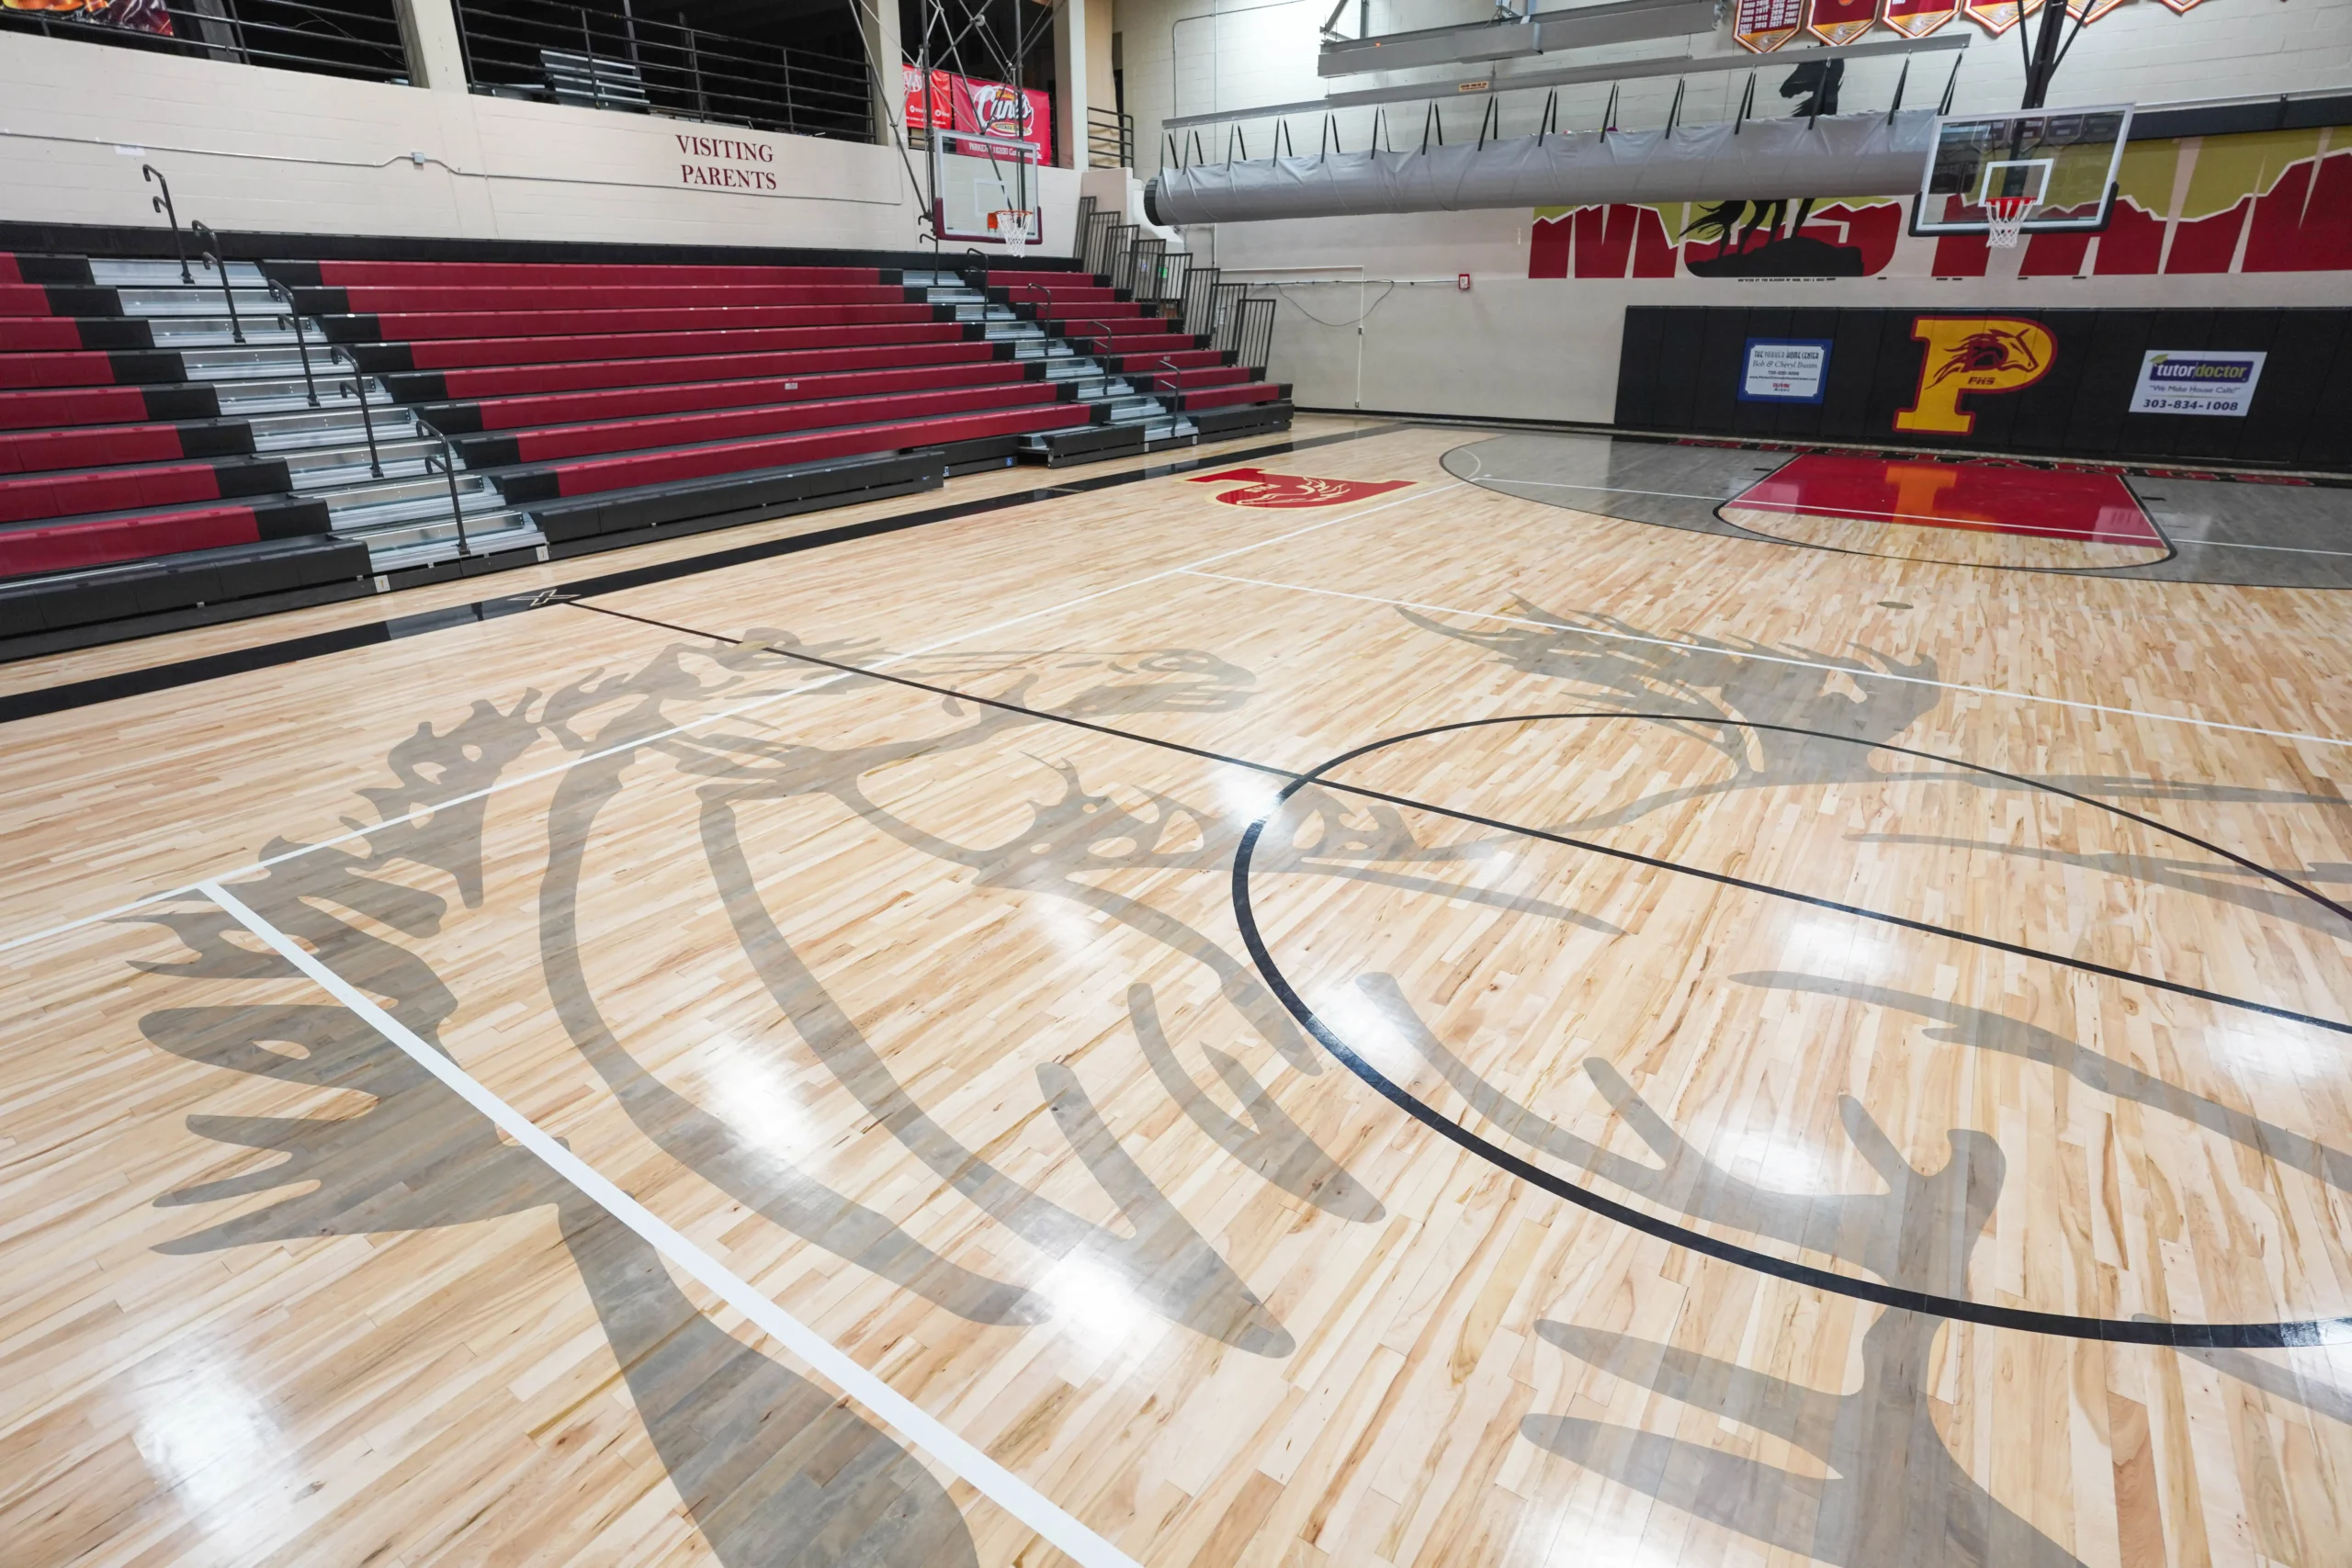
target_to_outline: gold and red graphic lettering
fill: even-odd
[[[1958,13],[1961,0],[1885,0],[1882,19],[1888,28],[1908,38],[1917,39],[1934,33],[1951,20]]]
[[[2004,317],[1916,317],[1912,336],[1925,345],[1919,381],[1912,406],[1896,413],[1893,423],[1896,431],[1963,435],[1972,433],[1975,415],[1959,405],[1963,395],[2016,391],[2041,380],[2055,359],[2055,338],[2041,322]]]
[[[1770,52],[1778,50],[1800,31],[1804,24],[1806,0],[1736,0],[1733,38],[1737,44],[1753,52]]]
[[[1844,45],[1859,38],[1877,23],[1882,0],[1812,0],[1805,28],[1808,33],[1831,45]]]
[[[1254,468],[1240,468],[1206,475],[1189,476],[1190,482],[1237,486],[1211,498],[1227,505],[1289,509],[1328,507],[1359,501],[1408,486],[1411,480],[1367,481],[1269,473]]]

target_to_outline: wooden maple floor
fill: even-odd
[[[1216,464],[15,722],[0,748],[0,1536],[6,1562],[963,1564],[1838,1564],[1855,1568],[2352,1562],[2352,698],[2343,594],[2007,570],[1658,528],[1466,484],[1440,461],[1477,434],[1309,419],[1260,470],[1405,487],[1302,510],[1221,504]],[[385,614],[360,604],[12,668],[7,690],[104,675]]]

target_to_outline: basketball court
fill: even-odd
[[[0,85],[27,107],[0,205],[0,1565],[701,1564],[762,1568],[2335,1568],[2352,1562],[2352,108],[2329,10],[2211,26],[2231,2],[1761,0],[1419,8],[1098,0],[485,7],[421,0],[209,3],[0,6]]]
[[[628,556],[628,581],[575,562],[413,596],[397,625],[364,603],[7,667],[5,1143],[11,1191],[4,1409],[20,1479],[6,1534],[23,1561],[506,1561],[952,1563],[2334,1562],[2352,1547],[2338,1477],[2352,1461],[2347,757],[2340,615],[2342,489],[1302,417],[1291,436],[1044,485],[1015,472],[956,481],[957,516],[800,550],[794,519]]]

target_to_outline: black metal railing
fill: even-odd
[[[1115,209],[1098,209],[1089,213],[1078,235],[1078,254],[1081,264],[1088,272],[1100,276],[1107,274],[1111,232],[1124,223],[1122,214]]]
[[[1087,142],[1089,165],[1092,167],[1132,168],[1134,164],[1135,118],[1131,114],[1090,106],[1088,110]]]
[[[1219,268],[1193,265],[1186,272],[1178,314],[1186,333],[1213,340],[1216,330],[1216,291],[1219,286]]]
[[[1126,290],[1131,299],[1146,305],[1158,298],[1160,264],[1167,251],[1165,239],[1137,235],[1127,250],[1125,267],[1114,276],[1114,286]]]
[[[1221,312],[1219,334],[1213,346],[1234,353],[1236,364],[1262,375],[1269,362],[1277,301],[1271,296],[1249,297],[1247,285],[1218,285],[1219,291],[1236,289],[1228,309]]]
[[[92,20],[83,13],[0,8],[0,30],[28,31],[67,39],[379,82],[404,82],[413,78],[393,0],[338,0],[333,5],[302,0],[153,0],[135,5],[119,0]],[[149,29],[167,25],[168,34]]]
[[[617,11],[597,11],[548,0],[498,0],[494,8],[478,0],[455,0],[459,34],[474,91],[665,115],[680,118],[788,133],[864,141],[871,138],[873,106],[866,62],[701,30],[639,13],[634,0],[620,0]],[[681,163],[710,165],[714,180],[733,188],[762,189],[761,174],[779,181],[782,175],[736,148],[682,149]]]

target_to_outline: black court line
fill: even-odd
[[[1965,1322],[2056,1336],[2187,1348],[2301,1347],[2352,1337],[2352,1316],[2257,1324],[2188,1325],[2023,1311],[1910,1291],[1781,1259],[1647,1214],[1567,1182],[1456,1124],[1388,1079],[1345,1043],[1295,992],[1268,951],[1256,922],[1249,891],[1250,870],[1262,829],[1290,798],[1311,783],[1333,790],[1991,949],[2352,1035],[2352,1025],[1744,879],[1328,778],[1328,772],[1368,752],[1426,736],[1486,726],[1561,719],[1690,720],[1690,716],[1590,712],[1522,714],[1434,726],[1360,746],[1306,773],[770,644],[761,651],[823,668],[1288,780],[1270,808],[1246,829],[1236,853],[1232,882],[1235,916],[1254,965],[1294,1017],[1352,1073],[1408,1113],[1473,1154],[1546,1191],[1650,1235],[1722,1260],[1850,1298]],[[2228,860],[2351,919],[2352,911],[2272,869],[2130,810],[2026,777],[1933,753],[1788,727],[1724,719],[1725,726],[1810,736],[1896,752],[2052,793],[2146,826]],[[582,602],[576,607],[716,643],[737,644],[737,637]]]
[[[934,506],[664,562],[621,570],[524,594],[514,594],[375,621],[137,670],[0,696],[0,723],[61,712],[443,631],[545,607],[568,597],[620,592],[895,532],[1147,481],[1196,469],[1291,453],[1396,432],[1404,427],[1393,423],[1274,444]]]

